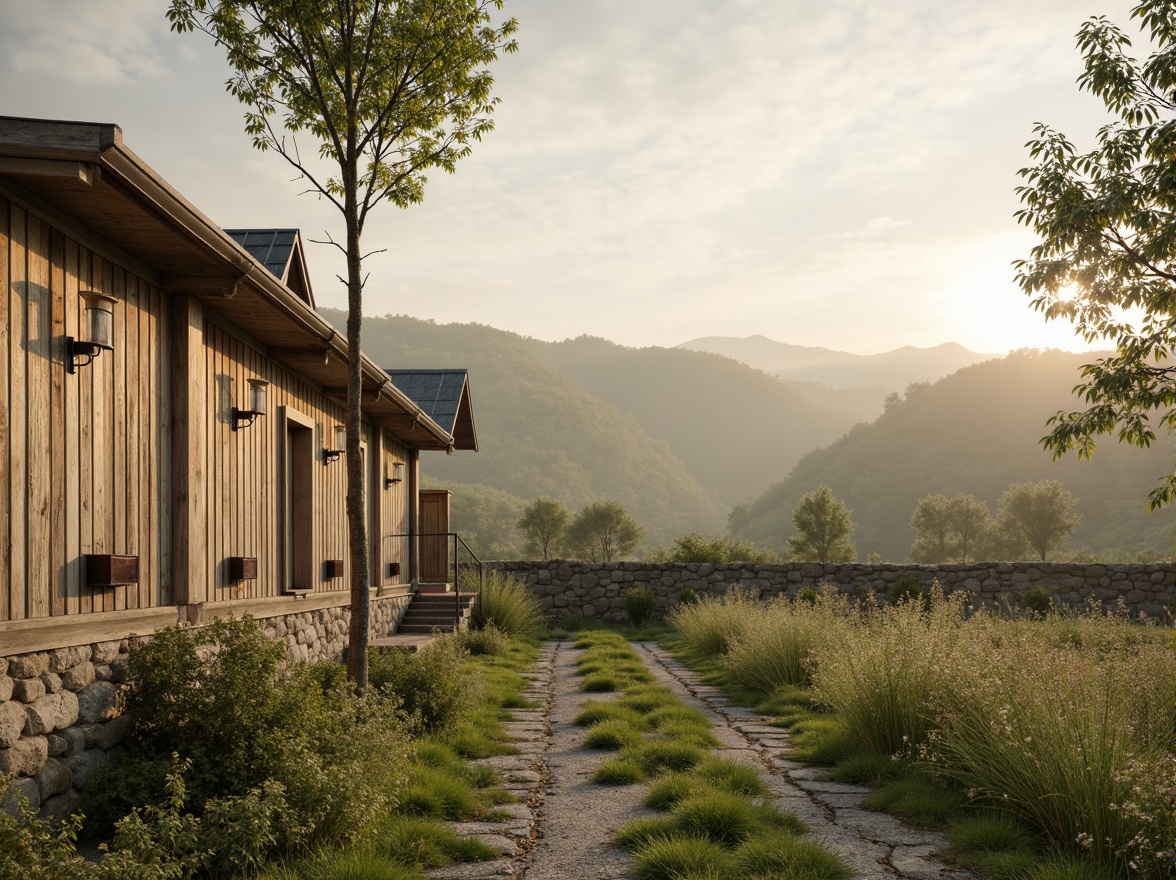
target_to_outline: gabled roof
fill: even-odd
[[[454,448],[476,451],[478,447],[472,412],[468,375],[466,369],[427,369],[405,370],[390,369],[386,371],[392,379],[394,385],[412,400],[440,427],[454,437]]]
[[[305,265],[304,255],[299,229],[224,229],[225,233],[240,245],[253,257],[309,305],[315,307],[314,299]]]
[[[194,206],[124,145],[118,125],[17,118],[0,115],[0,189],[9,200],[47,219],[71,236],[94,247],[100,254],[169,294],[189,295],[201,303],[206,313],[230,322],[264,346],[268,357],[317,384],[325,394],[341,402],[347,401],[348,349],[345,338],[312,308],[309,298],[292,289]],[[371,422],[390,431],[409,446],[420,450],[452,450],[456,440],[397,387],[385,371],[361,353],[362,409]],[[302,271],[301,246],[296,240],[298,260],[287,265],[290,272]]]

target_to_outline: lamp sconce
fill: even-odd
[[[266,414],[268,382],[262,379],[252,378],[248,380],[249,386],[249,401],[247,409],[232,408],[232,430],[237,431],[252,424],[257,416]]]
[[[113,307],[116,300],[112,297],[98,292],[89,291],[80,293],[84,303],[82,327],[84,332],[81,338],[66,336],[67,371],[72,374],[80,367],[87,366],[104,350],[113,350]]]
[[[334,442],[334,448],[324,448],[324,464],[329,463],[340,457],[343,453],[346,445],[346,428],[342,425],[336,425],[333,430]]]
[[[391,469],[385,471],[385,488],[389,489],[395,484],[402,482],[404,469],[404,462],[396,461],[391,464]]]

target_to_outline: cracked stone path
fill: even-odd
[[[568,643],[547,643],[536,667],[527,675],[532,681],[525,695],[542,708],[515,711],[506,729],[521,754],[483,759],[503,773],[506,787],[521,795],[526,802],[507,807],[512,819],[497,823],[452,823],[459,834],[476,836],[498,849],[502,857],[490,862],[456,865],[427,872],[438,880],[480,880],[484,878],[519,877],[528,880],[619,880],[629,875],[630,857],[611,845],[612,832],[630,819],[654,813],[640,805],[647,786],[597,786],[589,779],[607,754],[582,747],[585,731],[571,723],[585,700],[616,695],[581,693],[574,663],[581,653]],[[721,757],[748,762],[761,770],[776,805],[799,816],[808,825],[811,837],[838,852],[859,880],[939,880],[971,876],[938,861],[934,854],[947,846],[942,834],[909,828],[893,817],[861,807],[869,788],[826,781],[827,768],[808,766],[779,756],[789,745],[789,733],[748,709],[730,705],[718,689],[701,683],[701,677],[652,643],[634,643],[652,673],[688,704],[703,710],[712,721]]]

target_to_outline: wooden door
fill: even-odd
[[[447,583],[449,575],[449,509],[451,493],[447,490],[421,490],[420,495],[421,572],[420,579],[422,583]]]

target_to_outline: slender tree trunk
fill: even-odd
[[[364,464],[360,448],[362,376],[361,370],[362,274],[357,196],[358,189],[357,160],[350,156],[349,166],[344,169],[348,304],[347,336],[348,346],[348,383],[346,425],[346,450],[347,480],[346,508],[348,524],[351,582],[351,598],[348,661],[348,675],[361,695],[366,692],[368,681],[367,651],[370,625],[369,560],[365,508]]]

